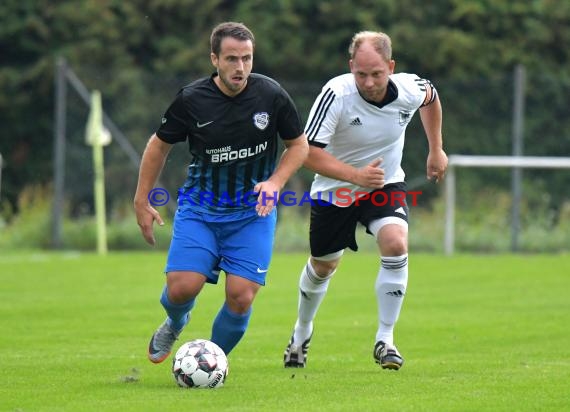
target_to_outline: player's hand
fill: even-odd
[[[427,179],[438,183],[443,180],[448,164],[448,159],[446,154],[443,149],[439,149],[434,151],[430,151],[427,158]]]
[[[153,231],[153,224],[155,220],[160,226],[165,225],[160,215],[157,210],[150,206],[149,202],[139,203],[135,202],[135,206],[134,207],[138,224],[140,228],[142,234],[146,242],[151,245],[154,246],[156,243]]]
[[[278,202],[280,189],[278,185],[269,180],[259,183],[254,187],[254,191],[259,194],[257,201],[256,207],[256,211],[258,215],[263,217],[269,215]]]
[[[384,174],[384,169],[378,166],[382,163],[382,159],[376,159],[364,167],[359,169],[354,183],[362,187],[377,189],[381,189],[385,185]]]

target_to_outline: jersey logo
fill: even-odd
[[[262,112],[254,114],[253,118],[253,122],[256,127],[261,130],[265,130],[269,124],[269,114],[266,112]]]
[[[402,110],[399,113],[399,123],[401,126],[405,125],[410,122],[411,118],[411,113],[410,111]]]
[[[359,118],[360,117],[357,117],[351,121],[350,124],[350,125],[355,126],[361,126],[362,124]]]
[[[401,214],[405,216],[406,216],[406,215],[405,211],[403,207],[400,207],[393,212]]]
[[[199,129],[200,128],[204,127],[212,123],[213,123],[213,121],[210,121],[208,122],[203,123],[197,122],[196,125]]]

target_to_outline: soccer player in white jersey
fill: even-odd
[[[375,237],[380,253],[380,266],[375,284],[379,321],[373,352],[374,360],[385,369],[398,370],[405,362],[394,344],[393,331],[401,310],[408,279],[408,231],[405,175],[401,165],[406,128],[417,109],[429,143],[429,153],[427,157],[427,179],[441,181],[447,166],[447,157],[443,149],[442,136],[442,109],[438,95],[432,83],[413,74],[401,73],[394,74],[395,62],[392,58],[391,40],[385,33],[365,31],[355,34],[349,47],[351,73],[340,75],[327,82],[312,106],[305,130],[310,146],[309,156],[304,165],[316,173],[311,189],[312,204],[311,209],[310,240],[311,255],[301,273],[299,287],[298,315],[292,336],[284,354],[284,367],[306,367],[307,353],[313,332],[313,321],[346,247],[356,251],[355,229],[359,221]]]

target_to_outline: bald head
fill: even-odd
[[[383,32],[363,31],[355,34],[353,37],[348,51],[351,59],[354,59],[355,55],[361,48],[363,44],[370,44],[377,53],[388,63],[392,58],[392,51],[391,40],[389,36]]]

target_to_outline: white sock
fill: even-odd
[[[326,294],[330,280],[334,273],[332,273],[325,278],[321,278],[317,276],[309,260],[303,270],[300,277],[299,284],[298,313],[298,318],[295,324],[295,327],[293,340],[296,345],[300,345],[311,336],[313,328],[313,320],[320,305]]]
[[[408,254],[399,256],[387,257],[381,257],[381,266],[377,278],[375,286],[378,301],[379,321],[379,326],[376,335],[376,341],[383,341],[388,344],[393,345],[393,330],[399,316],[405,295],[408,279]]]

